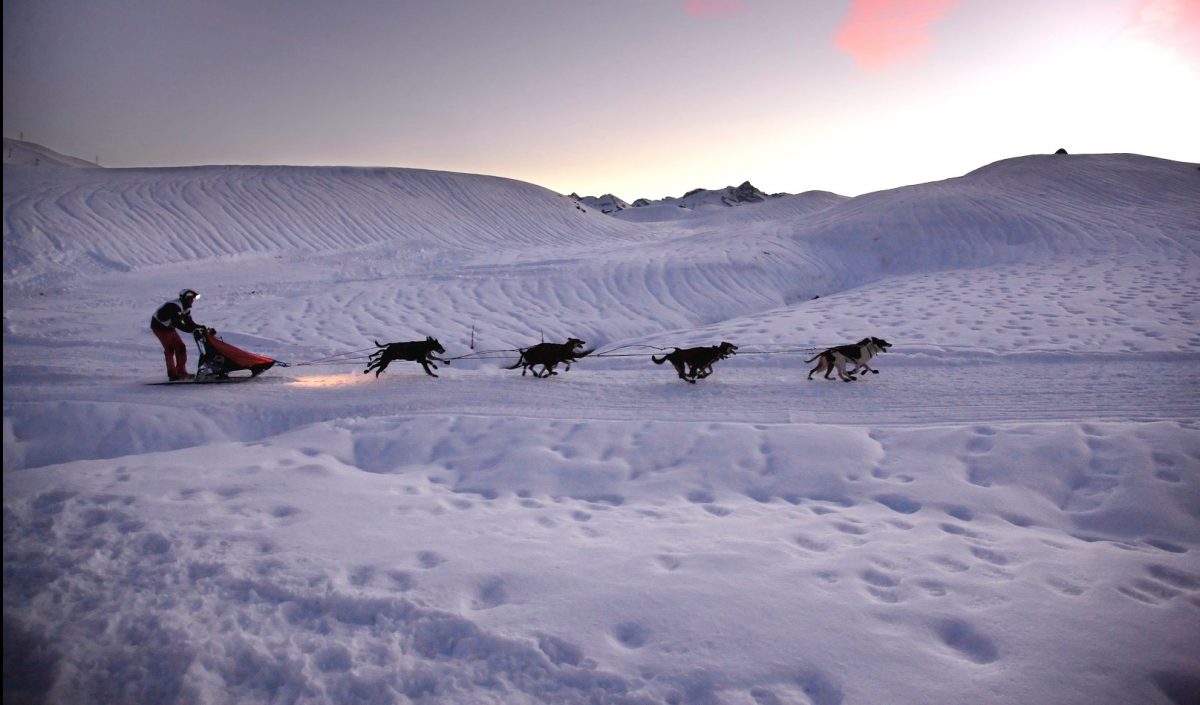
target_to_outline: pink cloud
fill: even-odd
[[[1135,36],[1140,36],[1177,51],[1191,61],[1200,61],[1200,0],[1138,0],[1134,4],[1133,17],[1126,27],[1126,32]]]
[[[854,58],[860,67],[867,70],[879,70],[899,62],[919,56],[927,50],[932,41],[929,32],[930,26],[945,15],[956,4],[958,0],[852,0],[851,12],[835,36],[835,45]]]
[[[737,14],[745,8],[742,0],[685,0],[683,4],[684,10],[691,17],[707,17]]]

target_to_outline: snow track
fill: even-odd
[[[809,368],[798,354],[765,360],[742,355],[717,364],[715,374],[693,386],[678,379],[670,365],[654,366],[647,357],[616,360],[585,359],[553,378],[535,379],[501,367],[501,360],[459,361],[439,369],[440,379],[429,378],[413,363],[396,362],[379,378],[361,373],[362,364],[305,367],[272,371],[248,385],[148,388],[126,376],[56,373],[50,395],[44,385],[9,387],[6,406],[36,428],[44,414],[53,414],[63,425],[86,424],[100,406],[123,417],[96,446],[93,438],[36,437],[22,422],[15,427],[21,451],[5,454],[9,468],[116,456],[131,446],[145,451],[170,450],[219,441],[255,441],[310,424],[346,418],[386,416],[466,416],[585,421],[650,421],[687,423],[816,424],[877,427],[1073,421],[1173,421],[1191,424],[1200,418],[1200,359],[1168,355],[1082,356],[1046,354],[931,359],[890,354],[876,364],[882,372],[852,383],[805,378]],[[184,434],[157,417],[154,408],[187,408]]]

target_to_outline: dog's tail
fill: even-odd
[[[522,366],[525,362],[524,354],[525,350],[522,350],[519,357],[517,362],[511,366],[505,367],[505,369],[515,369]]]
[[[805,363],[810,363],[817,359],[821,357],[826,353],[822,352],[821,352],[806,360],[805,359]]]
[[[652,355],[652,361],[656,364],[662,364],[667,361],[668,357],[672,354],[679,351],[679,348],[674,348],[673,353],[664,354],[661,359]]]

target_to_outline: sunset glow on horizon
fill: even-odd
[[[81,0],[18,0],[4,5],[4,133],[109,167],[238,164],[389,166],[489,174],[532,182],[563,193],[655,198],[750,181],[765,191],[796,193],[817,188],[848,195],[956,176],[999,159],[1066,148],[1071,153],[1133,152],[1182,161],[1200,160],[1200,142],[1191,123],[1200,111],[1200,0],[1063,0],[1053,3],[970,0],[621,0],[599,3],[496,2],[296,4],[288,10],[227,0],[167,4],[133,0],[118,11]]]

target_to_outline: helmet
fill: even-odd
[[[184,288],[179,293],[179,299],[189,298],[196,299],[201,296],[196,292],[189,288]]]

